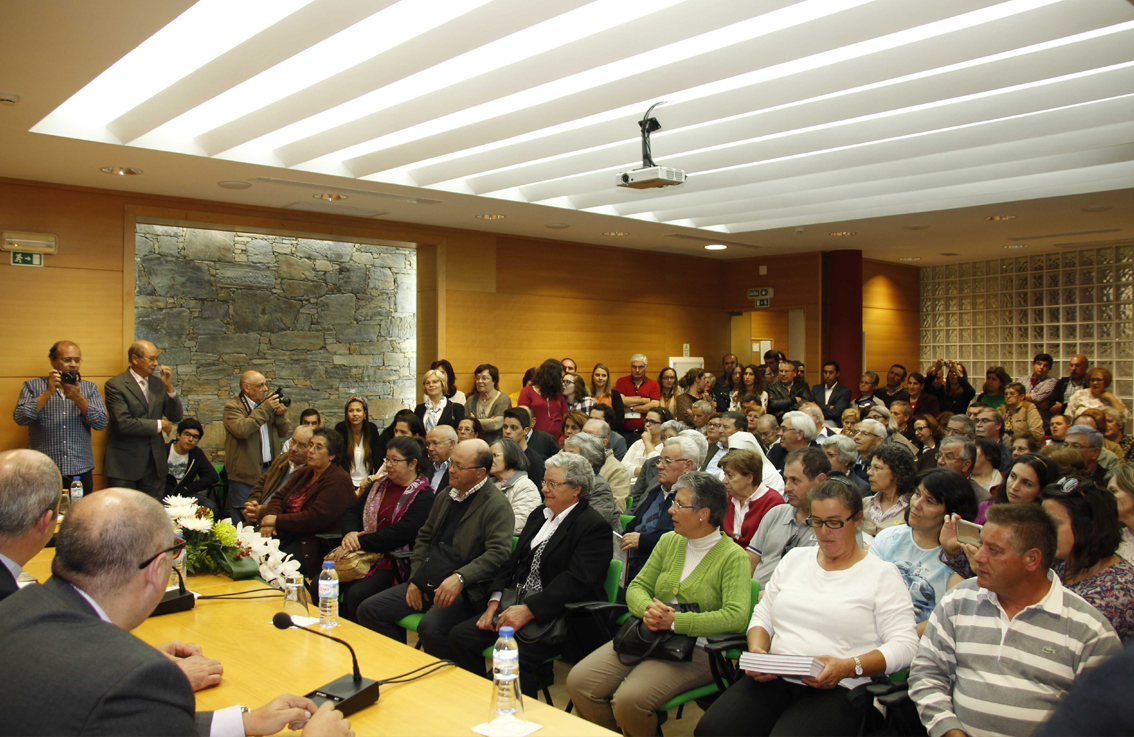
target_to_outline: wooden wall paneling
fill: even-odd
[[[787,354],[789,338],[788,315],[788,310],[755,310],[750,312],[751,324],[751,341],[764,340],[772,340],[774,350],[780,350]]]
[[[753,302],[746,297],[748,289],[756,287],[772,287],[776,291],[770,307],[774,310],[803,307],[822,304],[822,268],[821,253],[815,252],[780,256],[762,257],[723,262],[723,274],[720,280],[721,288],[722,307],[727,310],[751,311],[755,308]],[[767,266],[767,275],[759,275],[759,266]]]
[[[54,187],[31,187],[0,181],[0,229],[52,234],[58,238],[59,254],[44,257],[45,271],[61,268],[121,272],[123,223],[121,198],[109,193],[80,192]],[[22,268],[21,273],[34,269]]]
[[[863,260],[863,328],[866,335],[866,369],[884,375],[891,364],[899,363],[912,370],[920,365],[920,327],[919,274],[918,268],[867,260]]]
[[[447,292],[446,312],[447,340],[445,357],[452,363],[457,374],[457,388],[469,395],[473,392],[473,370],[483,362],[497,366],[501,373],[500,389],[505,389],[504,371],[497,358],[497,348],[501,339],[501,334],[507,330],[507,323],[503,327],[497,322],[496,299],[494,294],[478,291],[451,290]]]
[[[494,293],[496,289],[496,236],[482,235],[459,234],[446,239],[446,266],[447,288],[451,290],[474,291]]]
[[[651,358],[649,375],[654,379],[664,365],[668,365],[668,357],[681,357],[684,342],[690,344],[690,356],[704,358],[706,367],[719,373],[721,357],[730,351],[731,341],[731,320],[729,314],[717,308],[669,305],[665,307],[665,353],[655,367],[655,359]]]
[[[443,258],[439,252],[444,246],[432,245],[421,245],[417,250],[417,316],[416,365],[419,382],[421,377],[440,351],[440,329],[441,301],[444,296],[439,280],[444,278],[440,270],[443,265]]]

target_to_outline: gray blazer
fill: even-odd
[[[195,714],[195,698],[189,681],[179,667],[155,649],[113,624],[102,621],[91,605],[67,581],[53,576],[45,584],[27,586],[0,603],[0,649],[8,666],[0,669],[0,688],[5,706],[0,725],[0,735],[209,735],[212,713]]]
[[[108,477],[132,480],[141,479],[145,473],[147,456],[153,457],[160,479],[167,474],[167,455],[157,421],[164,417],[174,423],[179,423],[184,416],[180,396],[168,397],[164,386],[156,372],[148,377],[148,398],[143,395],[139,386],[128,371],[108,379],[104,387],[105,401],[109,416],[109,437],[104,459],[103,474]]]

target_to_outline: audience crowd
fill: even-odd
[[[906,709],[930,736],[1037,733],[1054,710],[1073,710],[1085,673],[1114,654],[1134,635],[1134,438],[1126,436],[1127,408],[1111,390],[1112,373],[1076,355],[1061,379],[1049,354],[1035,355],[1029,376],[1015,379],[994,365],[978,383],[960,362],[938,359],[922,373],[899,365],[861,375],[855,392],[841,382],[839,362],[826,361],[814,386],[805,381],[803,364],[768,350],[761,365],[743,365],[731,353],[716,367],[650,372],[645,354],[631,355],[625,376],[600,363],[584,374],[572,358],[547,359],[526,372],[519,393],[504,394],[497,366],[481,363],[465,379],[443,358],[423,374],[422,401],[381,427],[363,396],[349,396],[340,421],[307,407],[293,429],[286,416],[290,401],[258,371],[245,371],[223,413],[223,465],[215,466],[199,446],[207,430],[185,410],[158,347],[144,340],[129,346],[129,369],[99,388],[80,377],[81,348],[65,340],[49,349],[50,374],[25,382],[12,417],[29,428],[29,448],[0,454],[0,644],[38,630],[51,640],[50,608],[85,616],[82,602],[122,596],[112,643],[148,663],[129,632],[152,601],[164,551],[127,577],[113,566],[114,546],[92,560],[115,569],[106,581],[80,558],[98,547],[97,535],[128,538],[144,550],[167,546],[169,533],[147,527],[162,496],[191,496],[217,516],[255,526],[297,559],[310,583],[326,559],[352,574],[342,586],[344,618],[405,643],[407,614],[421,613],[416,636],[425,652],[488,678],[483,652],[504,624],[519,634],[521,691],[532,698],[552,680],[551,659],[574,662],[565,684],[580,717],[629,735],[657,734],[666,700],[715,682],[712,640],[737,635],[749,652],[815,657],[818,669],[803,678],[742,670],[696,725],[697,735],[835,735],[871,732]],[[286,696],[243,717],[248,735],[306,721],[309,734],[340,734],[349,727],[298,697]],[[60,493],[73,479],[88,492],[60,529],[54,578],[29,593],[23,567],[51,539]],[[192,697],[181,693],[135,724],[121,714],[104,714],[105,731],[193,717]],[[882,713],[864,688],[873,682],[908,682],[908,699]],[[91,430],[109,429],[102,469],[115,491],[93,492]],[[584,611],[596,602],[630,617],[615,631]],[[647,653],[633,652],[634,642],[653,642]],[[156,698],[139,684],[141,704]]]

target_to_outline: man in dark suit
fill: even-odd
[[[811,389],[814,401],[822,408],[825,421],[833,421],[836,428],[841,429],[842,425],[842,413],[851,406],[852,396],[850,389],[839,383],[841,368],[837,361],[827,361],[822,368],[823,383]]]
[[[679,436],[666,441],[661,451],[657,466],[659,474],[659,484],[647,492],[634,518],[627,523],[622,540],[622,550],[629,550],[626,580],[631,580],[642,568],[661,536],[665,533],[673,530],[673,519],[668,513],[675,494],[673,486],[681,475],[698,469],[703,461],[698,448],[692,439]]]
[[[52,577],[45,584],[26,587],[0,604],[0,649],[8,663],[21,665],[0,669],[0,693],[4,694],[5,712],[0,724],[0,735],[114,734],[207,735],[214,726],[220,731],[250,735],[274,734],[290,724],[306,722],[317,709],[306,697],[284,695],[257,710],[241,713],[240,706],[197,714],[191,682],[174,661],[190,647],[177,642],[155,649],[129,633],[146,619],[165,592],[171,571],[174,535],[165,511],[157,501],[133,490],[111,489],[86,498],[70,510],[58,534]],[[311,722],[309,737],[334,718],[330,709]],[[42,699],[47,692],[54,695],[47,709]]]
[[[19,449],[0,453],[0,602],[18,590],[17,582],[24,566],[43,549],[54,533],[56,516],[61,496],[62,481],[58,467],[49,456],[34,450]]]
[[[603,583],[612,557],[610,524],[586,502],[595,476],[590,464],[581,455],[562,453],[548,460],[542,492],[546,505],[536,509],[529,516],[511,556],[492,583],[490,600],[484,612],[457,625],[449,633],[450,658],[463,668],[479,675],[485,675],[483,650],[496,640],[498,626],[512,626],[517,632],[533,621],[539,626],[548,624],[563,613],[567,603],[603,599]],[[534,699],[537,691],[535,672],[544,661],[560,652],[563,643],[524,643],[521,648],[520,675],[521,691]],[[500,599],[505,591],[516,591],[518,586],[523,589],[523,601],[500,611]]]
[[[167,473],[167,460],[163,435],[183,418],[183,408],[172,382],[172,371],[168,366],[158,365],[159,349],[150,341],[136,341],[128,350],[130,369],[108,380],[105,385],[105,399],[110,421],[110,434],[105,454],[103,470],[109,486],[139,490],[158,498],[164,493]]]

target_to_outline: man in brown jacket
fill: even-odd
[[[286,416],[286,408],[276,396],[268,397],[266,378],[257,371],[245,371],[240,380],[241,393],[226,402],[223,411],[223,421],[226,432],[225,447],[225,464],[228,480],[228,502],[234,522],[244,520],[243,509],[253,486],[279,453],[282,438],[287,437],[289,426]]]
[[[294,432],[287,452],[280,453],[252,488],[244,507],[245,518],[251,524],[257,524],[259,519],[259,509],[266,506],[276,492],[280,490],[298,469],[307,463],[307,447],[312,435],[314,428],[308,425],[301,425]]]

